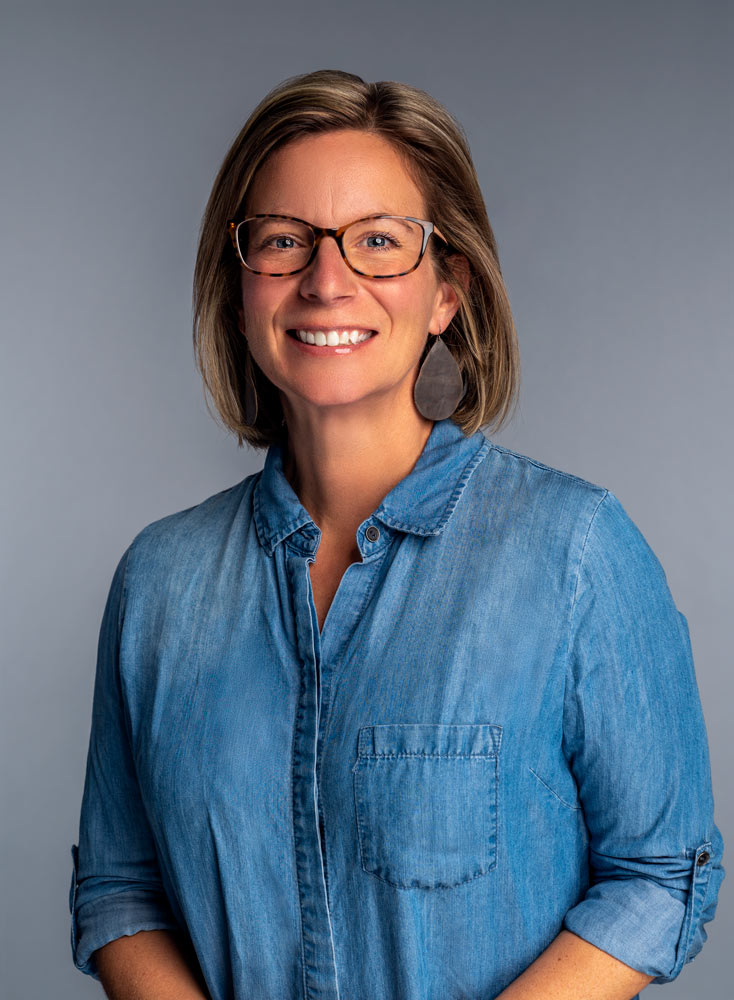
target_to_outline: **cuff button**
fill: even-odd
[[[699,856],[697,860],[697,865],[701,866],[707,863],[710,859],[710,854],[704,850]]]

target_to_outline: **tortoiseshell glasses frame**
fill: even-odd
[[[321,241],[325,237],[333,237],[346,264],[355,274],[376,279],[391,278],[409,274],[420,265],[426,250],[429,238],[433,234],[449,246],[448,241],[432,222],[407,216],[373,215],[358,219],[338,228],[319,227],[304,220],[279,214],[259,213],[237,222],[228,219],[227,226],[232,243],[242,266],[252,273],[267,276],[287,276],[298,273],[308,267],[314,259]],[[407,270],[395,274],[383,275],[369,274],[354,267],[347,258],[343,244],[343,235],[352,225],[375,218],[395,218],[415,223],[421,226],[423,231],[422,244],[418,258],[413,266]],[[314,233],[313,247],[306,263],[293,271],[276,273],[256,270],[248,265],[244,259],[239,246],[238,235],[239,226],[253,219],[268,219],[268,218],[296,222],[306,226]]]

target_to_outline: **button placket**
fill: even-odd
[[[322,852],[322,833],[316,776],[321,711],[319,673],[321,654],[319,634],[310,589],[308,566],[316,546],[317,535],[304,533],[310,543],[305,551],[295,548],[288,556],[301,675],[300,691],[294,729],[292,764],[292,795],[296,868],[301,912],[304,985],[304,994],[314,1000],[340,1000],[332,929]]]

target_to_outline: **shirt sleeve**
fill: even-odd
[[[714,917],[719,887],[724,877],[722,837],[714,822],[708,742],[693,662],[687,621],[673,601],[661,564],[616,497],[607,491],[595,510],[581,554],[571,618],[564,712],[564,752],[575,777],[589,834],[590,887],[583,898],[566,913],[562,926],[661,984],[673,980],[702,947],[707,937],[704,925]]]
[[[162,885],[155,845],[138,785],[130,744],[119,674],[120,629],[124,611],[125,573],[131,546],[125,552],[116,568],[104,611],[99,635],[90,738],[79,828],[79,844],[72,845],[72,873],[69,901],[71,917],[71,945],[74,964],[80,971],[100,980],[93,952],[112,940],[142,930],[179,928]]]

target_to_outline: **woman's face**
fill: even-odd
[[[429,333],[444,331],[459,305],[452,286],[438,281],[427,252],[418,268],[408,275],[377,280],[355,274],[344,261],[333,238],[322,240],[316,257],[306,269],[292,276],[278,277],[254,274],[242,268],[240,326],[257,365],[280,390],[286,412],[302,412],[302,407],[370,407],[382,402],[417,415],[412,394],[419,359]],[[377,213],[426,219],[425,201],[394,148],[379,136],[354,129],[300,138],[273,153],[256,175],[248,193],[246,214],[271,213],[297,217],[322,227],[337,227]],[[376,331],[362,344],[319,347],[303,343],[286,332],[300,329]]]

